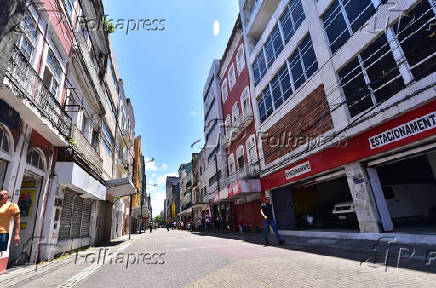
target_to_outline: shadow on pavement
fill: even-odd
[[[281,235],[282,240],[286,241],[284,245],[277,246],[275,236],[270,233],[269,238],[270,246],[276,246],[279,248],[327,256],[337,257],[358,262],[362,265],[367,265],[379,269],[383,269],[388,272],[397,267],[402,268],[425,272],[436,273],[436,247],[431,245],[419,244],[413,245],[394,242],[389,243],[393,238],[386,238],[381,241],[371,240],[340,239],[290,236]],[[208,232],[191,232],[200,236],[209,236],[230,239],[242,240],[249,243],[256,244],[264,246],[264,238],[263,233]]]

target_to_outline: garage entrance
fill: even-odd
[[[426,232],[431,232],[436,233],[436,182],[435,178],[436,168],[436,151],[411,158],[398,160],[387,164],[377,166],[376,168],[382,187],[383,192],[394,226],[395,232],[415,232],[419,233]]]
[[[342,230],[359,231],[359,226],[354,207],[351,193],[345,176],[341,176],[336,178],[314,183],[312,182],[306,184],[284,187],[277,189],[272,192],[272,197],[277,223],[279,229],[296,230]]]

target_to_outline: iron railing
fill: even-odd
[[[43,81],[26,58],[16,46],[14,46],[6,75],[11,81],[14,87],[14,94],[23,101],[29,101],[33,106],[37,108],[38,112],[50,121],[53,126],[64,136],[68,138],[71,134],[71,128],[72,120],[56,98],[45,85]]]
[[[86,161],[100,173],[101,173],[102,169],[102,159],[83,134],[77,127],[76,125],[73,125],[72,133],[70,142],[74,148],[74,149],[78,151]]]

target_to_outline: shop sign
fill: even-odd
[[[433,112],[421,117],[420,117],[401,125],[385,131],[379,134],[373,136],[369,138],[369,141],[371,149],[375,149],[403,139],[420,133],[429,130],[436,128],[436,112]]]
[[[310,161],[308,161],[301,164],[297,165],[292,168],[288,170],[285,170],[285,174],[286,180],[288,180],[298,176],[302,175],[311,171],[311,166],[309,162]]]

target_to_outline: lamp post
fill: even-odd
[[[140,222],[140,229],[139,234],[143,233],[142,232],[143,226],[143,208],[144,196],[146,193],[146,185],[147,187],[146,180],[146,175],[144,170],[144,176],[143,182],[144,180],[143,190],[140,196],[141,203],[140,208],[140,213],[141,217]],[[144,168],[145,170],[145,164],[153,162],[156,159],[152,158],[148,161],[143,163],[144,164]],[[156,187],[158,185],[154,184],[150,186]]]

